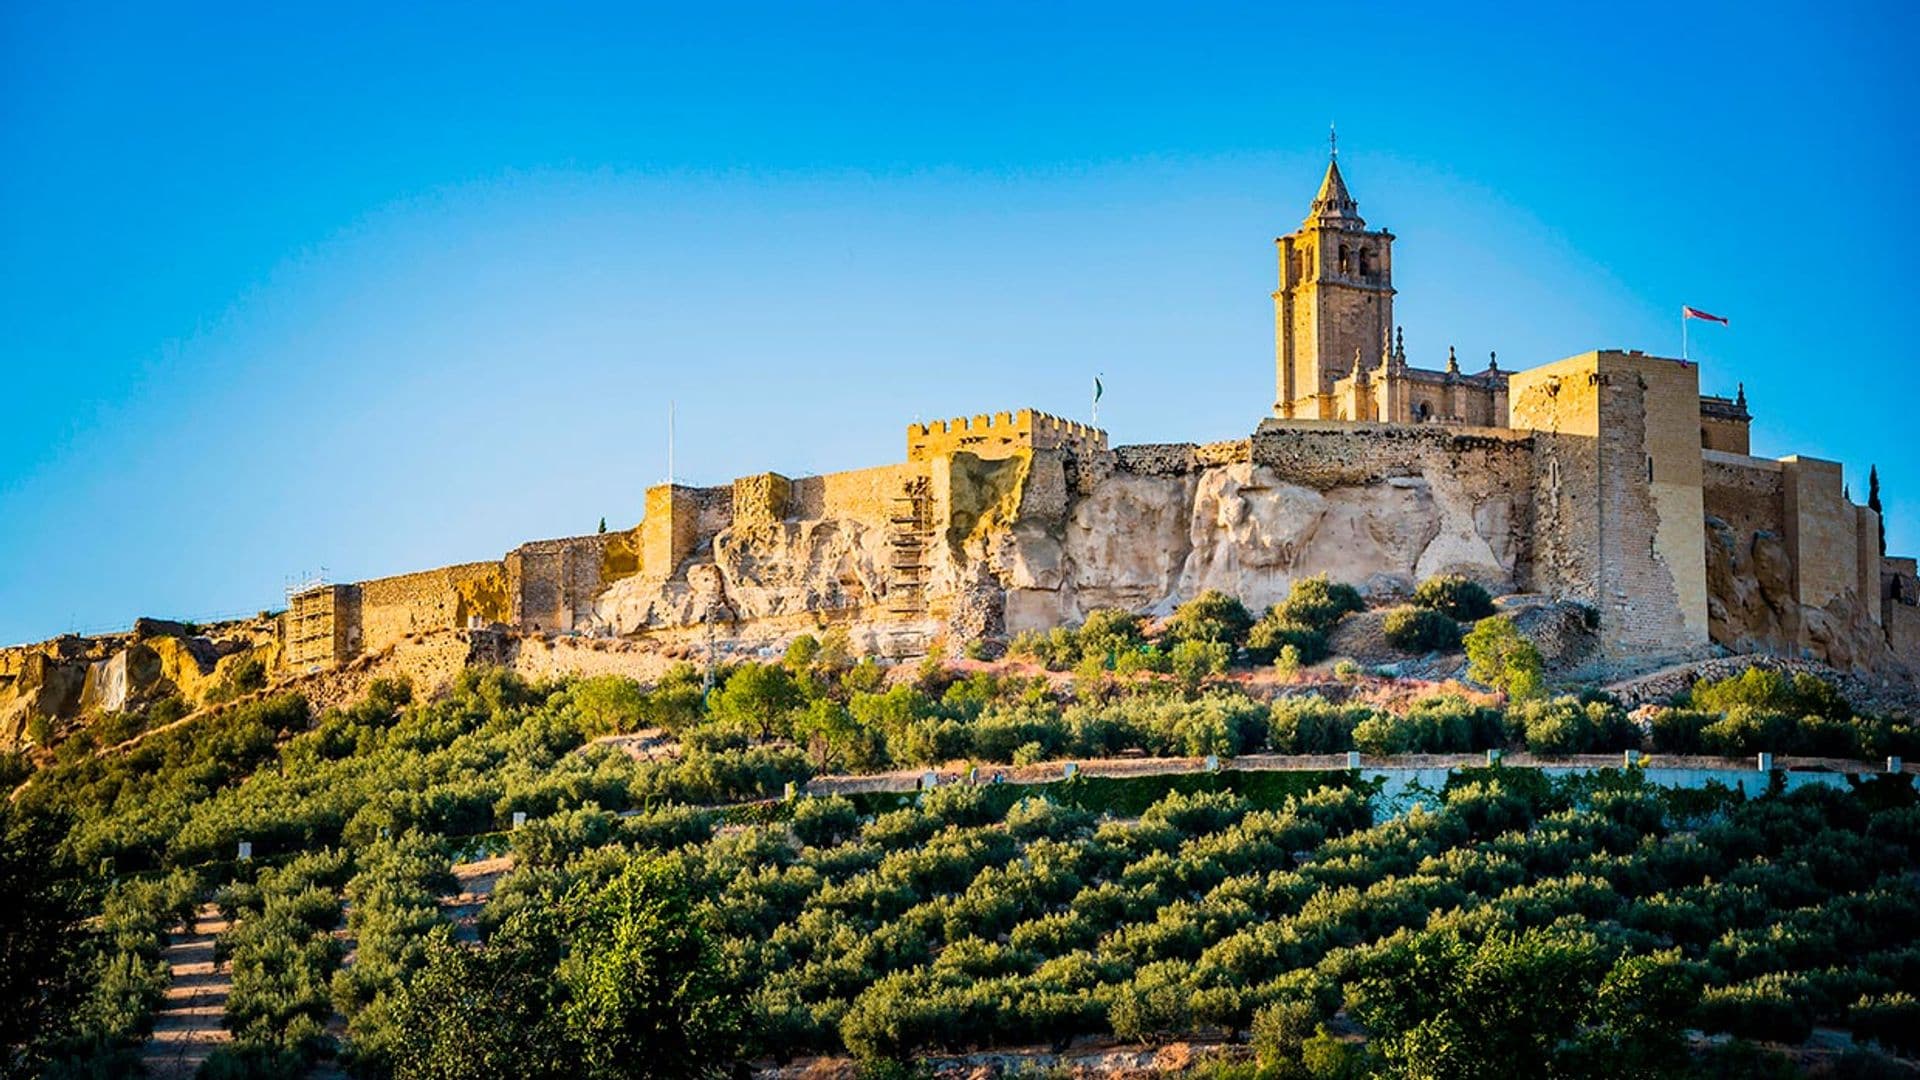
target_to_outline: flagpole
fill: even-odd
[[[1686,361],[1690,360],[1689,352],[1688,331],[1688,321],[1685,307],[1683,305],[1682,323],[1683,341],[1682,360]]]

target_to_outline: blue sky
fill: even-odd
[[[1492,349],[1515,368],[1602,346],[1677,352],[1682,302],[1732,317],[1693,336],[1705,389],[1748,387],[1757,453],[1837,458],[1862,500],[1868,464],[1880,465],[1896,551],[1920,550],[1920,442],[1915,439],[1908,286],[1916,235],[1912,5],[1545,6],[1523,13],[1458,5],[571,5],[552,15],[489,5],[113,6],[11,0],[0,14],[0,642],[121,626],[140,614],[206,617],[279,606],[286,579],[322,568],[340,581],[498,555],[521,540],[630,525],[664,470],[667,401],[678,401],[678,475],[706,483],[768,468],[795,474],[897,460],[908,420],[1024,406],[1084,416],[1091,374],[1105,372],[1101,419],[1118,442],[1209,440],[1246,434],[1271,402],[1273,237],[1296,226],[1321,174],[1328,122],[1339,122],[1342,166],[1369,222],[1395,230],[1398,311],[1413,362],[1438,367],[1451,343],[1476,368]]]

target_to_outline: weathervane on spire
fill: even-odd
[[[1330,122],[1329,133],[1329,137],[1330,159],[1337,159],[1337,130],[1334,124]]]

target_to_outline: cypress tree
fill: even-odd
[[[1868,508],[1873,510],[1879,517],[1879,554],[1884,558],[1887,550],[1886,539],[1886,527],[1880,492],[1880,485],[1877,473],[1877,466],[1870,466]]]

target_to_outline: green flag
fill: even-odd
[[[1097,376],[1094,381],[1094,401],[1097,402],[1101,397],[1103,393],[1103,387],[1099,378]]]

